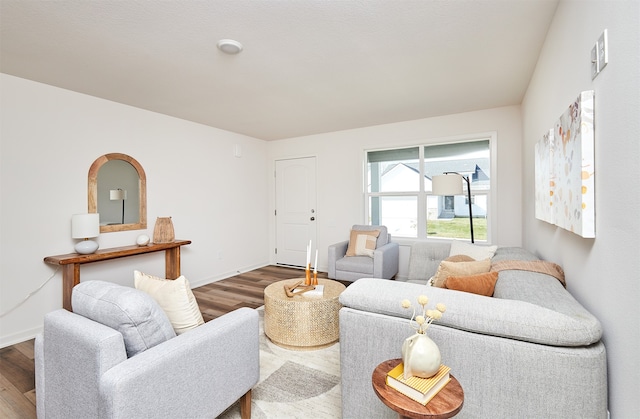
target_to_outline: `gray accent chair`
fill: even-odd
[[[328,246],[328,277],[331,279],[354,281],[361,278],[372,278],[391,279],[397,274],[399,263],[399,244],[391,242],[391,236],[385,226],[355,225],[351,229],[368,231],[375,230],[380,230],[373,257],[363,256],[345,256],[347,251],[349,240],[344,241]]]
[[[60,418],[195,418],[216,417],[240,399],[242,418],[249,418],[251,413],[251,388],[257,384],[259,377],[259,317],[257,311],[247,308],[241,308],[184,333],[148,347],[128,358],[126,344],[127,334],[81,315],[61,309],[45,315],[43,333],[35,338],[35,351],[37,414],[39,419]]]

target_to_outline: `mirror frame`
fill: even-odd
[[[111,160],[122,160],[127,162],[133,166],[138,173],[139,183],[139,222],[126,224],[104,225],[100,226],[100,233],[110,232],[147,229],[147,212],[146,189],[146,176],[143,168],[133,157],[120,153],[109,153],[100,157],[94,161],[89,170],[88,177],[88,213],[98,213],[97,202],[97,198],[98,194],[97,190],[99,169],[106,163]]]

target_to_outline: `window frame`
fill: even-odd
[[[486,195],[487,213],[486,217],[487,223],[487,234],[486,241],[475,239],[476,243],[482,243],[491,244],[493,239],[497,234],[493,221],[497,216],[497,192],[496,188],[497,160],[497,131],[426,140],[409,144],[391,144],[386,147],[363,149],[363,187],[364,213],[363,218],[366,224],[372,223],[370,218],[371,212],[370,203],[372,197],[401,197],[405,196],[417,198],[417,237],[401,236],[394,235],[394,241],[399,242],[405,241],[409,243],[418,240],[450,241],[454,238],[427,237],[427,200],[429,196],[435,196],[430,192],[425,191],[424,147],[488,140],[489,142],[489,171],[489,190],[472,188],[472,203],[480,195]],[[417,191],[389,192],[369,192],[368,153],[373,152],[406,149],[418,147],[419,155],[419,169],[420,183]]]

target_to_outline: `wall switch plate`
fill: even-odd
[[[601,72],[608,62],[608,47],[607,30],[605,29],[594,46],[591,50],[591,70],[592,80]]]
[[[598,72],[601,72],[608,63],[608,43],[607,30],[605,29],[599,38],[597,43],[598,47]]]
[[[599,72],[598,59],[598,43],[596,42],[591,51],[591,72],[592,80],[597,76]]]

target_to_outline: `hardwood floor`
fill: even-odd
[[[280,280],[305,276],[304,272],[299,269],[277,266],[268,266],[241,274],[210,284],[194,289],[194,293],[205,321],[209,321],[231,311],[241,307],[257,308],[263,304],[263,290],[269,285]],[[0,349],[0,417],[10,419],[25,419],[36,418],[35,400],[34,339]],[[327,278],[326,273],[318,273],[319,278]]]

